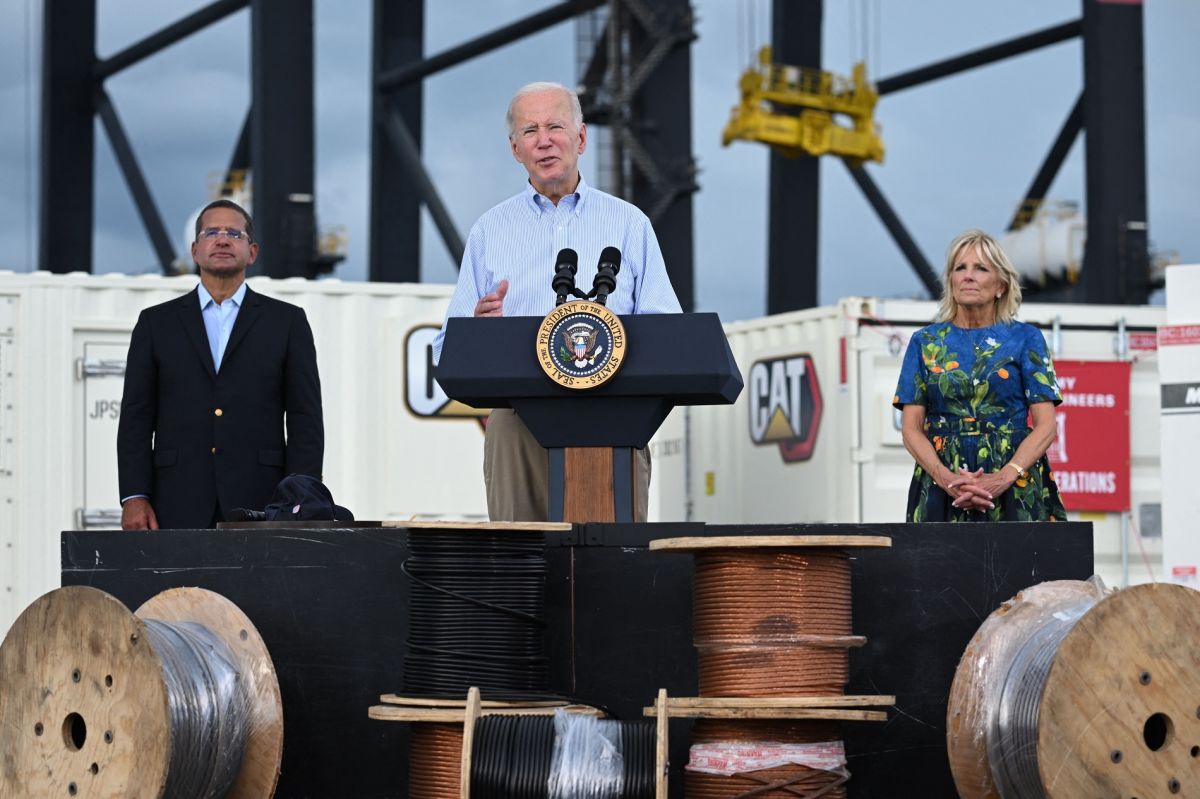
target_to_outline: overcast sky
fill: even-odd
[[[1083,85],[1081,43],[1074,40],[883,98],[875,111],[888,153],[886,163],[867,167],[936,269],[949,239],[967,226],[1001,233]],[[740,142],[722,149],[719,135],[737,98],[737,79],[751,56],[746,41],[766,42],[766,0],[693,0],[699,37],[693,46],[693,149],[701,171],[695,205],[697,310],[717,311],[729,322],[765,312],[766,146]],[[213,183],[228,161],[249,101],[248,12],[243,11],[112,78],[107,84],[177,250],[183,252],[187,218],[210,198]],[[576,81],[575,25],[569,22],[432,77],[425,82],[424,159],[462,236],[483,211],[519,190],[525,175],[509,152],[501,118],[512,90],[531,80]],[[1193,82],[1200,69],[1200,4],[1192,0],[1147,0],[1145,10],[1147,157],[1150,238],[1156,249],[1177,251],[1182,262],[1200,262],[1197,200],[1200,195],[1200,102]],[[874,80],[1080,16],[1082,0],[1015,0],[1004,3],[955,0],[827,0],[824,21],[824,68],[847,75],[855,59],[866,56]],[[367,259],[370,19],[369,0],[316,0],[317,212],[320,225],[345,224],[350,254],[335,275],[343,280],[365,280]],[[35,263],[41,0],[5,0],[0,52],[0,269],[27,270]],[[823,304],[847,295],[921,296],[921,285],[840,163],[826,157],[821,173],[820,296]],[[97,128],[95,272],[155,272],[155,259],[103,132]],[[446,0],[426,3],[426,53],[436,53],[553,4],[555,0]],[[204,0],[98,0],[98,54],[108,56],[202,6]],[[452,282],[457,272],[427,216],[422,231],[422,270],[425,281]],[[1083,202],[1083,147],[1077,141],[1050,192],[1051,199]],[[594,152],[581,160],[583,172],[595,183]],[[752,8],[760,36],[748,35]]]

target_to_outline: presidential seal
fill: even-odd
[[[620,319],[605,306],[589,301],[573,301],[557,306],[543,320],[538,330],[536,342],[536,354],[543,371],[558,384],[571,389],[588,389],[602,385],[613,377],[624,361],[626,344],[625,332]]]

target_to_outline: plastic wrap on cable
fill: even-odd
[[[621,797],[624,791],[625,759],[622,751],[620,723],[556,710],[554,716],[555,738],[548,789],[548,799],[605,799]]]
[[[1051,581],[1022,590],[989,615],[969,643],[959,663],[951,689],[947,711],[947,749],[955,784],[961,799],[1010,799],[1037,774],[1029,774],[1033,748],[1027,746],[1031,734],[1036,738],[1036,700],[1057,647],[1073,626],[1108,593],[1100,577],[1094,576],[1086,581]]]
[[[782,766],[797,765],[812,769],[832,772],[843,768],[846,764],[843,741],[833,741],[793,744],[734,741],[698,743],[691,746],[686,770],[725,776],[748,773]]]
[[[253,698],[246,689],[232,653],[221,639],[202,625],[190,622],[170,623],[146,618],[145,623],[150,644],[161,662],[167,693],[172,735],[168,778],[163,795],[183,799],[207,799],[226,796],[237,778],[248,739]]]

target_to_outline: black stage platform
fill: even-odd
[[[691,643],[691,556],[647,551],[649,540],[690,535],[787,534],[889,535],[893,548],[853,552],[854,632],[869,639],[864,649],[851,651],[850,694],[896,694],[889,722],[843,725],[852,778],[848,786],[851,799],[889,799],[899,794],[955,797],[945,752],[945,706],[954,670],[967,641],[990,612],[1021,589],[1045,580],[1087,578],[1093,571],[1090,523],[1009,524],[714,526],[666,524],[576,525],[570,533],[549,535],[547,616],[554,687],[623,718],[637,718],[662,686],[675,696],[696,695],[695,655]],[[62,533],[63,585],[94,585],[134,607],[168,587],[197,586],[217,591],[236,603],[254,622],[270,650],[280,680],[285,716],[285,749],[277,797],[364,798],[405,796],[407,724],[368,720],[367,710],[382,693],[401,692],[408,588],[400,568],[407,549],[404,529],[360,527],[333,529],[270,526],[261,528],[145,532],[95,531]],[[672,721],[671,794],[682,797],[688,723]]]

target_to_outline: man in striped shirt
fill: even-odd
[[[545,316],[555,305],[555,293],[551,287],[556,252],[569,247],[580,255],[576,285],[591,286],[603,247],[616,246],[623,255],[616,287],[608,296],[607,307],[620,315],[682,311],[668,277],[660,248],[649,220],[636,206],[588,186],[578,170],[578,158],[586,150],[587,134],[578,97],[571,89],[557,83],[537,82],[520,88],[510,102],[506,119],[512,155],[529,173],[525,190],[487,211],[470,230],[457,283],[446,316]],[[484,473],[490,519],[496,521],[542,521],[548,518],[548,455],[511,409],[497,409],[490,415],[485,436]],[[650,468],[648,451],[637,450],[638,520],[645,520]],[[433,343],[435,362],[440,356],[445,326]]]

